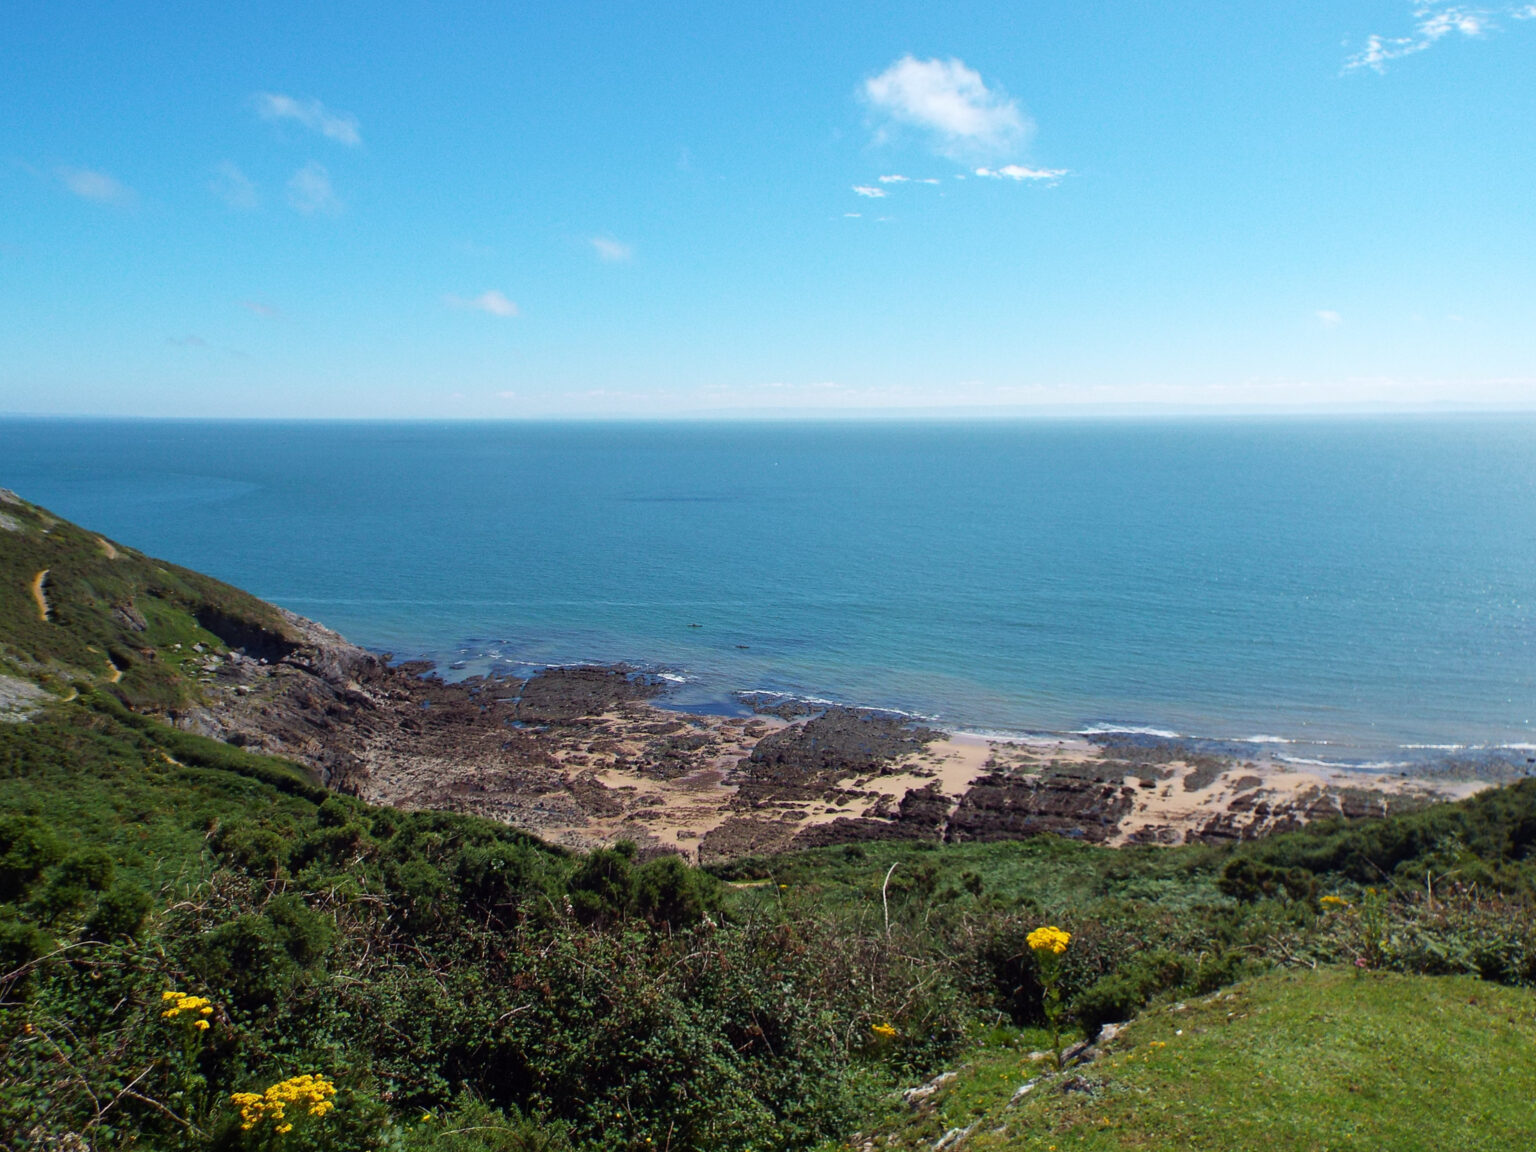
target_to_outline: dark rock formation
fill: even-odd
[[[948,823],[944,838],[952,842],[1009,840],[1049,832],[1099,843],[1113,835],[1122,819],[1132,811],[1135,791],[1116,780],[1088,779],[1059,773],[1024,776],[995,774],[978,782],[965,793]]]
[[[741,763],[739,797],[750,805],[776,800],[817,799],[840,780],[856,776],[877,774],[901,757],[918,751],[944,734],[889,714],[836,707],[811,720],[770,733],[758,742],[749,758]]]

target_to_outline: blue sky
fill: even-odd
[[[466,4],[58,5],[21,1],[0,13],[0,412],[119,415],[445,417],[1536,408],[1536,5],[1370,2],[1037,4]]]

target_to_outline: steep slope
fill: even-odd
[[[302,628],[278,609],[218,580],[151,558],[59,518],[5,490],[0,490],[0,665],[62,691],[74,677],[116,685],[116,692],[138,707],[175,708],[197,697],[194,669],[202,653],[240,647],[257,659],[277,660],[296,651],[307,641]]]

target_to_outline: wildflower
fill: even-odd
[[[274,1131],[282,1135],[292,1130],[293,1124],[287,1117],[287,1109],[291,1106],[305,1111],[309,1116],[322,1117],[334,1109],[335,1087],[325,1076],[302,1074],[274,1084],[262,1093],[242,1092],[232,1093],[231,1100],[241,1112],[241,1129],[249,1131],[267,1119],[275,1120]]]
[[[1346,908],[1350,907],[1350,903],[1342,897],[1335,895],[1327,895],[1322,897],[1319,902],[1320,904],[1331,907]]]
[[[1071,939],[1071,934],[1052,925],[1035,929],[1027,937],[1028,947],[1037,953],[1046,952],[1059,956],[1065,952]]]
[[[199,1019],[193,1022],[193,1026],[200,1031],[204,1031],[208,1030],[210,1026],[208,1021],[205,1019]]]
[[[893,1039],[897,1034],[897,1029],[888,1023],[883,1023],[872,1026],[872,1031],[877,1035],[885,1039]]]
[[[205,1017],[211,1015],[213,1011],[210,1001],[206,998],[172,990],[162,992],[162,1003],[168,1005],[161,1013],[163,1018],[174,1018],[183,1013],[200,1015]]]
[[[1071,939],[1071,934],[1055,926],[1042,926],[1030,932],[1026,941],[1029,948],[1034,952],[1039,966],[1042,989],[1042,1007],[1052,1034],[1052,1048],[1058,1072],[1063,1068],[1063,1063],[1060,1027],[1064,1009],[1062,1004],[1060,958],[1066,951]]]

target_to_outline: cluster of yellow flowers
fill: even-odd
[[[195,1017],[191,1022],[194,1027],[200,1031],[206,1031],[209,1027],[207,1017],[213,1014],[211,1002],[206,998],[172,990],[162,993],[162,1000],[167,1006],[162,1012],[162,1017],[174,1019],[183,1012]]]
[[[872,1025],[872,1030],[875,1034],[885,1039],[889,1039],[894,1038],[897,1034],[897,1028],[887,1023],[883,1024]]]
[[[1056,956],[1065,952],[1071,939],[1071,934],[1052,925],[1035,929],[1027,937],[1028,948],[1036,952],[1049,952]]]
[[[1344,908],[1350,907],[1349,902],[1342,897],[1335,895],[1324,895],[1319,902],[1323,905]]]
[[[284,1134],[292,1130],[294,1124],[287,1120],[286,1111],[289,1106],[306,1109],[309,1115],[320,1117],[334,1109],[332,1098],[337,1093],[334,1085],[322,1075],[302,1074],[285,1080],[266,1089],[264,1093],[241,1092],[232,1094],[231,1099],[240,1109],[243,1130],[249,1130],[269,1117],[276,1121],[275,1132]]]

